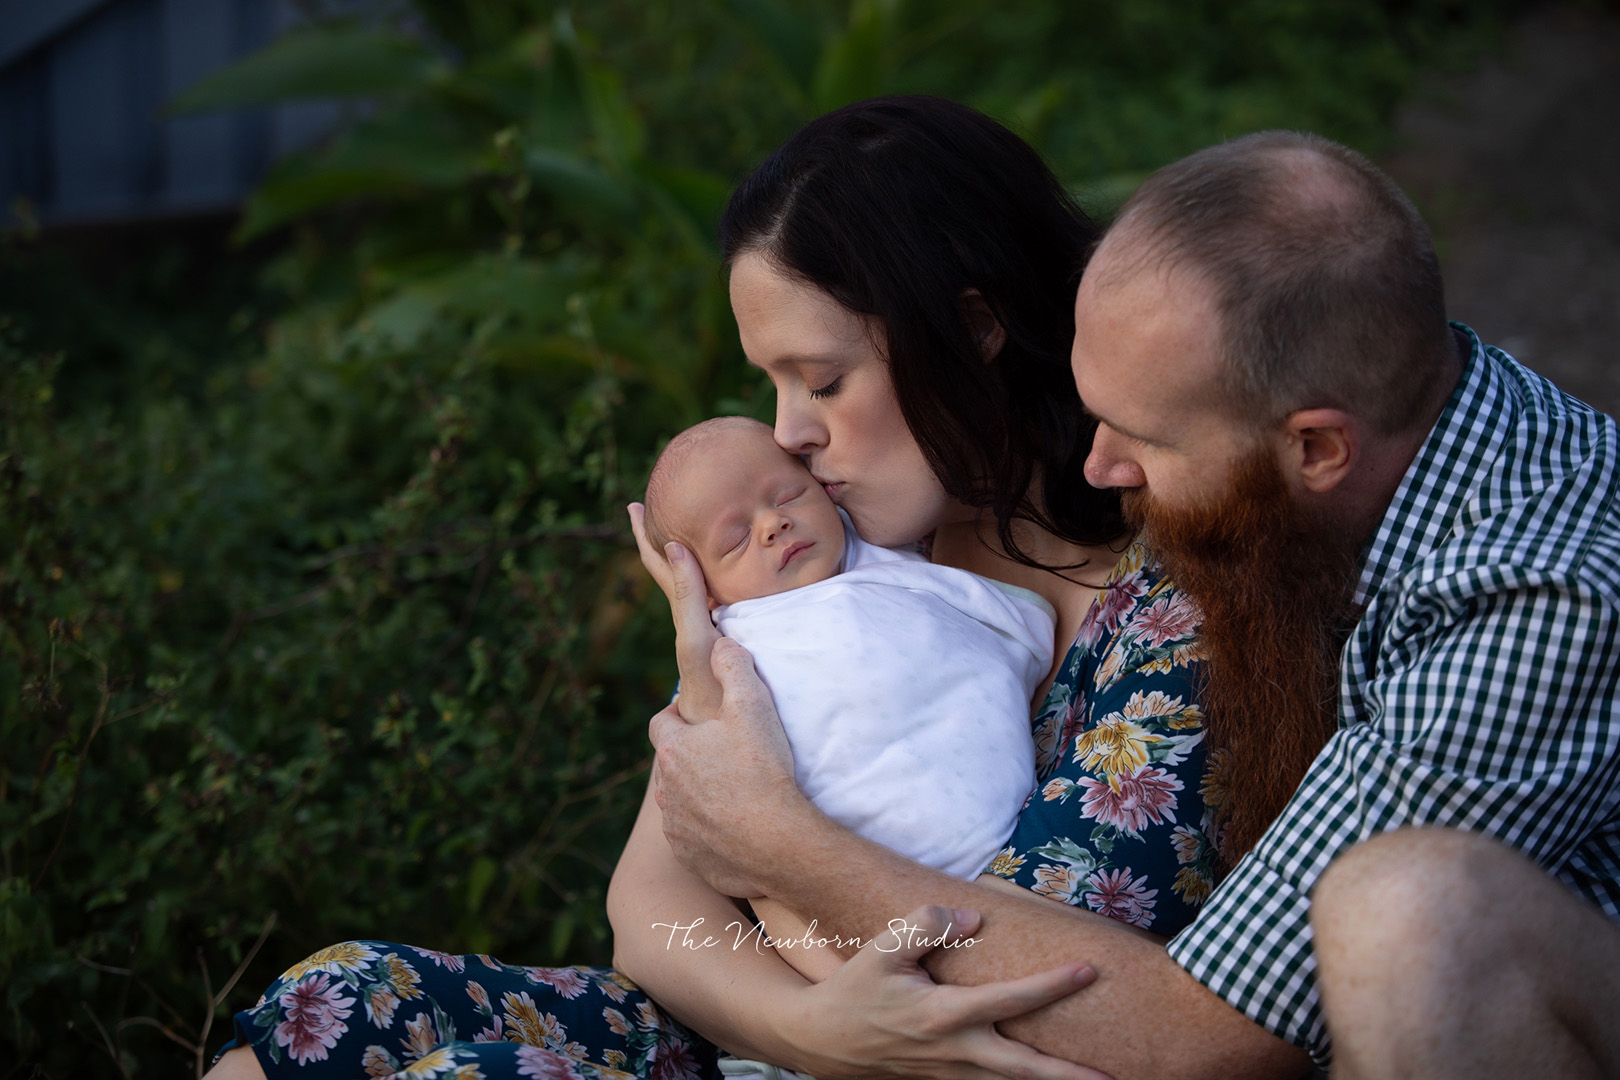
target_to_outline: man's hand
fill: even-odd
[[[656,551],[647,539],[644,526],[644,505],[633,502],[626,507],[643,565],[664,593],[669,603],[676,632],[676,651],[681,680],[681,688],[677,706],[682,717],[693,724],[710,719],[720,710],[721,689],[711,670],[711,653],[720,636],[710,616],[706,583],[696,559],[678,541],[667,544],[663,553]]]
[[[730,896],[753,897],[766,894],[761,882],[781,844],[792,845],[796,822],[817,813],[796,787],[791,750],[768,690],[759,679],[747,651],[729,639],[720,639],[711,651],[712,673],[722,690],[722,705],[714,719],[701,724],[688,723],[673,706],[652,717],[648,732],[656,752],[657,802],[663,814],[664,833],[679,862],[720,892]]]
[[[1073,963],[1019,979],[971,987],[936,984],[919,965],[920,958],[934,948],[970,949],[981,918],[975,912],[930,906],[912,912],[866,945],[831,978],[804,992],[803,1028],[817,1032],[816,1045],[797,1066],[823,1080],[881,1076],[970,1078],[1017,1077],[1026,1080],[1108,1080],[1105,1074],[1045,1055],[996,1032],[995,1023],[1033,1011],[1063,998],[1094,981],[1097,973],[1087,965]]]

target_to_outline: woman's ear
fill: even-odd
[[[982,359],[986,362],[996,359],[1006,342],[1006,332],[980,291],[973,287],[963,291],[959,299],[959,306],[966,326],[976,342]]]

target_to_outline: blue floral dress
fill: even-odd
[[[1037,782],[1009,841],[986,870],[1044,895],[1168,936],[1187,925],[1214,888],[1217,864],[1216,831],[1210,819],[1221,793],[1206,774],[1203,719],[1197,696],[1204,665],[1197,637],[1202,614],[1136,543],[1126,551],[1091,608],[1034,723],[1037,754]]]
[[[1209,816],[1220,795],[1205,776],[1201,713],[1194,697],[1202,665],[1196,635],[1201,615],[1136,545],[1126,551],[1088,614],[1034,723],[1038,777],[1008,845],[986,870],[1050,897],[1168,935],[1187,923],[1213,887],[1216,861]],[[380,941],[352,941],[323,949],[285,971],[252,1008],[236,1014],[233,1046],[250,1045],[268,1076],[320,1078],[490,1078],[706,1080],[718,1077],[717,1048],[664,1014],[629,980],[611,969],[516,967],[483,955],[461,956]]]

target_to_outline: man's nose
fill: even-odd
[[[1094,437],[1092,448],[1084,467],[1084,474],[1088,482],[1098,488],[1136,488],[1145,485],[1145,477],[1140,466],[1128,454],[1122,438],[1105,426],[1099,426]]]

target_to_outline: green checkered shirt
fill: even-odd
[[[1339,726],[1287,808],[1168,951],[1193,976],[1254,1021],[1326,1063],[1332,1055],[1316,988],[1308,891],[1333,858],[1356,842],[1407,824],[1442,824],[1488,833],[1527,853],[1578,894],[1620,920],[1620,467],[1616,424],[1458,326],[1472,348],[1463,378],[1403,480],[1366,553],[1358,593],[1369,605],[1343,650]]]

